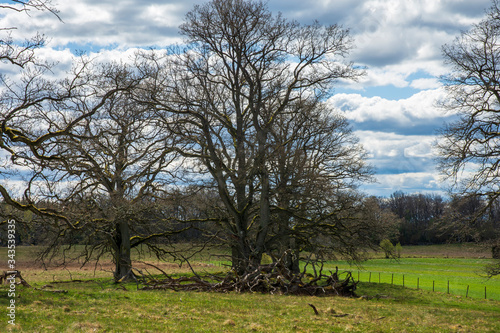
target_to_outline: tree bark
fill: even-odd
[[[115,264],[115,268],[114,277],[116,281],[125,280],[129,278],[131,273],[132,266],[131,259],[131,254],[130,231],[129,226],[127,222],[122,220],[116,224],[116,252],[114,256]]]

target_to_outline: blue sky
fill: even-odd
[[[459,34],[481,20],[487,7],[491,5],[490,0],[325,0],[318,1],[269,0],[268,5],[273,12],[280,11],[286,17],[306,24],[316,20],[323,24],[338,23],[350,29],[356,45],[349,58],[357,65],[366,67],[366,75],[357,82],[339,82],[333,95],[328,101],[349,119],[353,129],[368,153],[370,162],[376,169],[377,182],[363,186],[362,190],[371,195],[388,196],[396,191],[444,194],[446,189],[435,168],[435,156],[431,145],[436,139],[436,132],[444,122],[454,118],[437,107],[437,101],[446,97],[438,78],[449,70],[443,63],[441,48],[443,44],[452,42]],[[59,62],[61,73],[70,66],[73,53],[79,49],[97,53],[103,58],[110,59],[126,58],[138,47],[163,47],[182,41],[177,29],[185,15],[194,5],[203,1],[181,0],[79,0],[65,1],[52,1],[60,12],[61,22],[47,13],[30,12],[30,16],[13,12],[0,13],[0,27],[19,27],[13,34],[14,38],[30,37],[38,30],[49,38],[49,43],[40,54],[50,60]]]

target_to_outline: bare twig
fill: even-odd
[[[308,305],[314,310],[315,314],[315,315],[319,315],[319,313],[317,309],[314,305],[309,303]]]

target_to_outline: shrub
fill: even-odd
[[[265,253],[262,255],[261,264],[262,265],[272,264],[273,262],[272,257]]]
[[[385,257],[388,258],[392,257],[394,254],[394,246],[390,240],[389,239],[385,239],[380,242],[380,246],[384,252],[385,253]]]
[[[396,256],[399,258],[401,258],[402,251],[402,247],[400,243],[401,242],[398,242],[395,247]]]

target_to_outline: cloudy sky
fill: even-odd
[[[444,194],[445,189],[436,170],[432,144],[436,137],[436,130],[454,116],[436,108],[436,102],[445,97],[438,78],[447,72],[441,53],[442,45],[453,41],[461,32],[467,30],[482,18],[491,0],[320,0],[316,1],[290,0],[268,0],[268,7],[275,12],[281,11],[285,17],[307,24],[317,19],[322,24],[338,23],[351,30],[356,46],[350,58],[355,64],[366,67],[366,76],[355,83],[339,84],[329,102],[341,111],[350,121],[355,132],[369,154],[369,162],[376,167],[377,183],[362,186],[367,194],[387,196],[396,191]],[[32,12],[28,15],[0,9],[0,27],[19,27],[14,33],[15,38],[32,36],[37,30],[49,37],[49,43],[41,52],[46,58],[59,61],[61,68],[70,65],[72,54],[79,50],[98,53],[104,58],[117,58],[130,56],[134,48],[163,47],[182,41],[178,33],[178,27],[183,21],[185,14],[196,4],[203,1],[183,0],[53,0],[62,21],[47,13]]]

